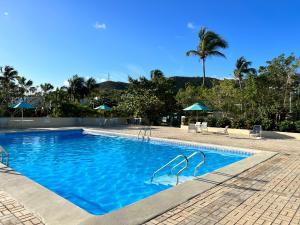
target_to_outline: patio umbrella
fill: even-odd
[[[182,110],[187,111],[197,111],[197,122],[198,120],[198,111],[209,111],[209,108],[203,104],[201,103],[196,103]]]
[[[34,107],[30,104],[23,100],[22,101],[11,107],[11,108],[16,109],[21,109],[22,117],[22,125],[23,123],[23,110],[26,109],[33,109]]]
[[[105,104],[99,106],[93,109],[98,110],[100,110],[109,111],[113,109]]]

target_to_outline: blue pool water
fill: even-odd
[[[76,131],[35,132],[25,133],[13,133],[0,135],[0,144],[10,152],[10,166],[17,171],[53,191],[89,212],[98,215],[107,213],[135,202],[153,194],[172,187],[172,182],[159,182],[153,183],[149,182],[151,176],[154,171],[179,154],[189,155],[195,151],[199,150],[199,147],[190,147],[154,141],[149,142],[117,136],[97,135],[84,134],[81,130]],[[226,152],[211,151],[202,148],[207,158],[206,164],[199,169],[198,175],[204,174],[245,158],[248,155],[224,153]],[[193,175],[193,169],[200,159],[196,157],[190,160],[190,167],[182,175],[182,180],[189,178]],[[165,180],[167,169],[158,175],[156,181]]]

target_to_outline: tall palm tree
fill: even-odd
[[[199,37],[199,43],[196,50],[190,50],[186,53],[187,57],[191,55],[199,57],[202,62],[203,78],[202,82],[202,86],[204,86],[205,82],[206,71],[205,64],[207,58],[211,56],[217,56],[226,58],[224,54],[217,50],[221,49],[220,48],[224,49],[228,47],[228,43],[220,36],[216,33],[212,31],[207,30],[205,27],[202,27],[198,35]]]
[[[238,58],[236,62],[236,67],[234,71],[234,75],[235,77],[239,82],[240,90],[242,90],[242,81],[244,76],[250,73],[256,73],[256,70],[254,68],[250,68],[252,62],[248,61],[242,56],[243,57]]]

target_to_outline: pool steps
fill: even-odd
[[[6,151],[1,145],[0,147],[0,162],[7,166],[9,166],[9,155],[8,151]]]
[[[156,174],[177,160],[181,158],[183,158],[183,160],[178,163],[174,166],[172,167],[168,175],[172,175],[174,169],[181,165],[181,164],[185,163],[185,166],[180,169],[176,174],[176,186],[179,182],[179,176],[184,170],[188,168],[189,164],[189,159],[190,159],[196,155],[200,154],[202,157],[202,161],[195,166],[194,171],[194,176],[198,175],[197,174],[198,168],[204,164],[206,160],[206,158],[205,154],[201,151],[197,151],[186,157],[185,155],[181,155],[183,154],[177,156],[164,165],[154,172],[151,178],[151,182],[153,182],[153,180]]]

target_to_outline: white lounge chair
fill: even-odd
[[[196,132],[202,132],[201,127],[201,122],[196,122],[195,126],[196,128]]]
[[[192,131],[193,129],[196,133],[197,131],[197,129],[195,124],[189,124],[188,127],[188,132]]]
[[[260,125],[254,125],[252,130],[249,131],[249,137],[253,137],[260,138],[262,137],[262,126]]]
[[[206,132],[208,132],[208,129],[207,122],[202,122],[201,127],[201,131],[202,133],[205,129]]]

